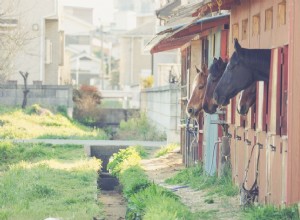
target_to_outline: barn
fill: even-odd
[[[300,155],[300,99],[297,93],[297,86],[300,82],[300,76],[296,72],[300,65],[300,38],[299,19],[300,2],[296,0],[227,0],[219,1],[213,0],[202,2],[193,13],[195,20],[187,25],[183,25],[158,42],[150,51],[154,53],[175,48],[181,48],[182,68],[181,76],[182,96],[182,109],[181,146],[184,161],[187,166],[192,165],[200,161],[204,163],[206,172],[212,174],[218,171],[218,148],[214,153],[215,145],[219,143],[222,133],[220,124],[224,119],[229,127],[232,174],[233,181],[240,186],[244,181],[247,188],[251,187],[257,176],[257,181],[259,188],[259,202],[263,204],[271,204],[282,205],[300,202],[300,163],[298,159]],[[256,102],[245,117],[238,114],[236,110],[239,95],[232,99],[225,112],[220,111],[213,115],[201,114],[198,120],[200,125],[196,127],[197,142],[195,142],[195,133],[191,132],[186,125],[185,106],[191,92],[190,84],[196,73],[193,66],[199,66],[203,63],[210,65],[213,57],[228,58],[234,52],[233,43],[234,38],[238,39],[242,47],[260,49],[271,49],[270,82],[258,82],[256,86]],[[245,171],[250,157],[248,174],[245,180]],[[254,149],[252,157],[250,158],[252,148]]]

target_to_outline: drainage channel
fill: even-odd
[[[99,200],[103,206],[104,214],[105,215],[104,219],[107,220],[121,220],[125,219],[127,205],[125,200],[122,195],[118,189],[119,183],[118,179],[107,172],[100,171],[98,181],[97,179],[98,187],[101,192],[99,196]]]

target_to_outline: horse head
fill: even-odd
[[[242,115],[247,115],[248,112],[251,106],[255,103],[256,99],[256,83],[255,81],[252,85],[241,92],[241,94],[237,108],[238,113]]]
[[[245,89],[250,86],[253,82],[258,81],[268,81],[270,68],[270,60],[271,50],[267,49],[246,49],[241,47],[237,39],[235,39],[234,44],[234,48],[235,50],[231,57],[229,62],[226,67],[224,73],[215,89],[213,97],[219,105],[225,105],[229,104],[229,100],[235,96],[241,91]]]
[[[205,112],[211,114],[215,113],[218,107],[218,105],[213,98],[213,94],[216,87],[226,67],[227,63],[223,61],[221,57],[218,59],[214,58],[213,62],[209,68],[209,72],[207,80],[207,84],[203,101],[202,105]]]
[[[207,81],[207,78],[208,72],[206,64],[202,65],[201,71],[195,66],[197,73],[193,81],[192,88],[192,93],[190,98],[187,104],[186,111],[189,117],[197,117],[199,113],[202,109],[202,102],[204,95],[206,85]]]

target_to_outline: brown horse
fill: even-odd
[[[211,114],[215,113],[218,107],[218,105],[214,99],[213,98],[214,91],[226,67],[227,63],[223,61],[221,57],[218,59],[214,58],[213,62],[209,68],[209,72],[207,80],[207,84],[202,105],[205,112],[209,114]]]
[[[204,96],[205,89],[207,81],[208,70],[206,64],[202,65],[201,72],[196,66],[197,74],[195,77],[193,81],[192,88],[192,94],[187,104],[186,111],[189,117],[197,117],[199,113],[202,109],[202,103]]]
[[[256,97],[256,82],[255,82],[250,85],[251,86],[241,92],[241,94],[237,108],[238,113],[242,115],[247,115],[248,112],[250,108],[254,103],[255,105]]]

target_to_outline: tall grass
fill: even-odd
[[[208,176],[204,171],[202,165],[198,165],[196,166],[187,168],[183,170],[178,173],[173,177],[166,180],[167,183],[172,184],[181,184],[188,185],[193,188],[196,189],[208,189],[209,194],[216,194],[228,196],[233,196],[238,195],[239,190],[237,186],[233,183],[231,176],[231,169],[227,167],[224,172],[224,176],[220,178],[219,179],[216,175],[212,176]]]
[[[156,153],[155,151],[155,157],[158,157],[163,156],[169,153],[178,148],[179,148],[179,145],[174,143],[172,143],[161,147]]]
[[[103,130],[99,129],[94,129],[88,128],[79,124],[62,114],[53,114],[49,111],[45,111],[38,115],[37,112],[36,107],[30,107],[25,110],[20,109],[16,109],[4,107],[0,107],[0,123],[1,129],[0,138],[5,139],[19,139],[42,138],[69,139],[107,139],[107,136]]]
[[[132,118],[127,121],[121,121],[120,126],[118,130],[116,135],[116,139],[136,140],[153,141],[162,141],[166,140],[166,135],[165,133],[158,130],[155,125],[152,124],[148,119],[145,113],[142,113],[140,117],[138,118]]]
[[[126,220],[135,220],[139,219],[152,220],[172,220],[176,219],[195,220],[202,219],[206,219],[214,215],[213,213],[208,213],[204,212],[200,213],[191,213],[189,209],[180,201],[179,197],[172,192],[151,182],[150,181],[144,171],[140,166],[141,165],[135,163],[138,152],[131,148],[132,149],[127,149],[115,155],[111,161],[114,168],[118,167],[118,169],[114,169],[120,181],[123,191],[124,196],[128,201],[128,205],[126,215]],[[135,164],[129,166],[127,164]]]
[[[103,216],[100,205],[96,200],[96,196],[98,192],[96,182],[100,165],[100,161],[96,159],[89,159],[84,157],[84,152],[82,146],[76,145],[68,145],[30,144],[15,144],[6,141],[0,143],[0,219],[27,220],[37,220],[44,219],[50,216],[65,219],[91,219],[95,217]]]
[[[298,210],[298,207],[295,205],[290,207],[282,208],[278,208],[273,206],[267,205],[269,206],[263,206],[249,207],[244,210],[244,214],[243,218],[247,220],[271,220],[269,219],[276,220],[299,220],[300,218]]]

